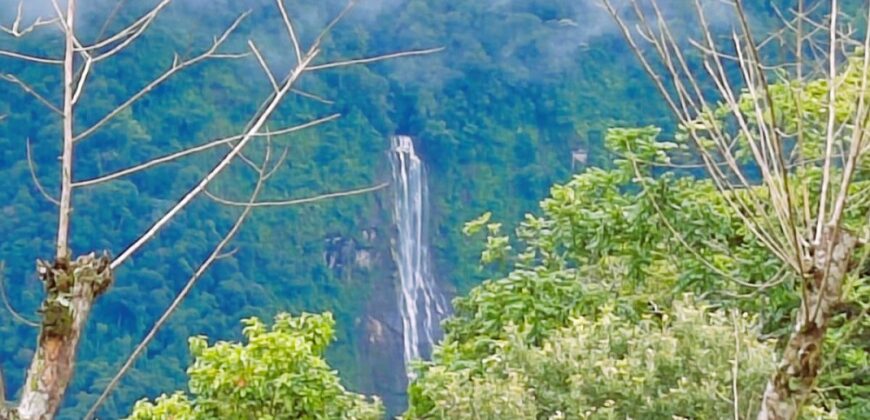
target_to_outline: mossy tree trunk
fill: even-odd
[[[37,263],[38,273],[45,286],[46,295],[41,308],[42,320],[36,353],[28,372],[17,413],[18,418],[28,420],[52,419],[62,403],[64,394],[73,374],[77,347],[95,300],[109,287],[113,280],[109,257],[105,255],[88,254],[71,262],[60,260],[51,264],[41,261]]]
[[[857,239],[851,234],[840,229],[828,228],[814,248],[814,254],[809,274],[804,279],[805,294],[803,294],[794,330],[785,348],[779,365],[767,384],[758,420],[791,420],[797,418],[802,404],[811,397],[822,363],[822,351],[829,322],[836,313],[836,309],[842,302],[844,281],[849,271],[851,259],[857,245]]]

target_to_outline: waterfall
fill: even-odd
[[[399,304],[403,327],[404,360],[407,372],[411,360],[429,357],[433,346],[440,334],[439,324],[445,313],[444,297],[437,292],[434,276],[431,270],[426,238],[428,193],[425,169],[419,157],[416,155],[412,138],[405,136],[396,136],[391,139],[391,155],[394,201],[393,214],[398,230],[398,236],[393,246],[401,287],[401,291]]]

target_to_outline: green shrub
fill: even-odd
[[[321,315],[304,314],[298,318],[283,314],[278,315],[273,326],[269,329],[257,317],[244,320],[247,343],[219,342],[210,347],[202,336],[190,338],[190,351],[196,360],[188,370],[190,397],[181,392],[159,397],[154,403],[144,400],[137,402],[130,420],[171,419],[370,419],[381,419],[383,410],[379,400],[370,401],[361,395],[345,391],[336,372],[330,369],[322,354],[333,338],[334,321],[330,313]]]
[[[482,360],[483,368],[430,365],[412,386],[411,407],[406,418],[470,419],[475,418],[528,419],[543,418],[655,418],[733,418],[736,406],[741,418],[751,416],[758,407],[758,398],[775,363],[773,344],[757,341],[754,320],[747,316],[709,310],[688,296],[675,302],[672,310],[657,316],[646,316],[639,322],[617,313],[612,306],[605,306],[597,318],[577,317],[538,346],[528,343],[528,336],[515,326],[507,326],[505,339],[496,341],[496,352]]]

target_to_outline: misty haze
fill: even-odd
[[[804,419],[870,419],[870,54],[870,4],[856,0],[0,0],[0,409],[0,420],[71,419]]]

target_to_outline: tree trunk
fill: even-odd
[[[814,250],[812,265],[804,280],[806,292],[802,299],[794,330],[788,342],[779,365],[767,384],[758,418],[758,420],[791,420],[797,418],[800,406],[811,397],[822,362],[822,350],[829,321],[836,314],[835,309],[841,303],[843,283],[850,268],[850,262],[857,244],[855,236],[845,230],[828,227],[824,232]]]
[[[109,256],[90,254],[71,262],[59,260],[52,265],[42,261],[37,262],[38,273],[45,285],[46,295],[41,308],[43,318],[36,352],[28,372],[18,410],[18,417],[23,420],[45,420],[53,418],[62,403],[64,394],[73,374],[77,346],[95,299],[109,287],[113,279]]]

